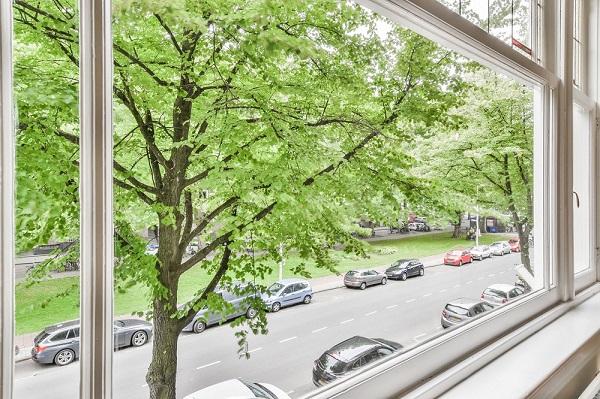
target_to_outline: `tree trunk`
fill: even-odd
[[[152,358],[146,377],[150,392],[150,399],[176,399],[177,346],[181,327],[170,316],[171,311],[164,309],[168,301],[161,299],[155,299],[153,307],[154,315],[154,332]]]
[[[458,222],[453,224],[454,230],[453,229],[453,234],[451,238],[460,238],[461,232],[462,212],[463,211],[455,211],[457,217],[456,221]]]

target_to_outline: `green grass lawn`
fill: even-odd
[[[66,277],[46,280],[29,287],[22,283],[18,284],[15,291],[16,297],[16,335],[39,331],[48,325],[79,317],[79,277]],[[398,238],[392,236],[391,240],[372,242],[368,258],[364,259],[338,251],[333,253],[339,262],[336,270],[341,274],[354,268],[362,268],[386,265],[400,258],[419,258],[443,253],[453,248],[474,246],[474,242],[463,239],[452,239],[449,232]],[[151,307],[147,289],[139,284],[129,289],[125,293],[115,292],[115,315],[129,315],[134,312],[147,310]],[[209,282],[210,277],[200,266],[190,269],[180,280],[179,298],[181,302],[193,296],[195,292]],[[304,261],[305,267],[312,277],[322,277],[332,274],[327,270],[317,268],[314,262],[305,261],[292,254],[287,260],[283,273],[283,278],[296,277],[289,271]],[[263,279],[257,279],[257,283],[268,284],[278,279],[278,265],[273,262],[271,266],[272,272]],[[488,244],[495,241],[508,239],[506,236],[496,234],[480,236],[480,244]]]

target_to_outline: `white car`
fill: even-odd
[[[157,244],[148,244],[146,248],[145,254],[150,255],[157,255],[159,245]]]
[[[478,245],[480,246],[475,246],[470,249],[471,254],[473,259],[482,260],[485,258],[490,258],[492,255],[492,251],[488,245]]]
[[[509,254],[512,252],[511,248],[508,243],[509,242],[503,241],[499,241],[493,243],[489,246],[493,255],[502,256],[505,254]]]
[[[241,379],[231,379],[208,387],[185,396],[184,399],[235,399],[239,398],[250,399],[255,398],[278,399],[291,399],[287,394],[280,389],[270,384],[252,382]]]

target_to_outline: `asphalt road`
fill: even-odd
[[[478,298],[486,287],[494,283],[513,283],[516,279],[514,268],[521,258],[516,253],[458,267],[438,266],[427,268],[425,276],[410,278],[406,281],[389,281],[387,285],[370,287],[363,291],[343,288],[317,293],[311,304],[294,306],[269,315],[269,335],[249,337],[250,360],[239,359],[234,331],[229,325],[211,327],[201,334],[183,333],[179,341],[178,362],[178,397],[182,397],[194,391],[229,378],[241,377],[245,379],[273,383],[296,398],[314,388],[311,379],[313,362],[324,350],[353,335],[385,338],[396,341],[409,348],[442,333],[440,317],[443,306],[450,300],[463,296]],[[66,366],[40,365],[29,360],[16,364],[14,398],[78,398],[79,362]],[[139,348],[125,348],[114,354],[114,397],[131,399],[148,398],[148,389],[145,383],[145,375],[150,359],[152,344]]]

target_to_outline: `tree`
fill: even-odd
[[[429,126],[444,119],[459,97],[461,85],[452,53],[406,30],[394,26],[386,37],[376,34],[377,16],[352,3],[328,2],[223,0],[216,2],[184,2],[118,1],[114,3],[115,140],[114,163],[116,245],[119,261],[115,273],[124,286],[141,282],[150,288],[155,333],[152,360],[146,377],[152,398],[175,398],[178,335],[203,305],[227,313],[227,305],[212,293],[218,285],[231,285],[232,281],[265,273],[243,249],[250,239],[253,247],[278,260],[280,244],[334,271],[335,262],[328,256],[328,248],[341,241],[347,250],[362,254],[360,243],[351,236],[348,226],[358,215],[376,213],[395,202],[394,191],[413,198],[424,186],[408,171],[413,158],[400,149],[421,133],[412,126]],[[21,116],[19,159],[26,160],[42,135],[63,154],[77,148],[79,140],[74,97],[77,87],[78,42],[74,6],[48,0],[34,4],[15,0],[17,42],[31,51],[18,60],[19,108],[29,107],[32,112]],[[213,279],[192,298],[178,298],[179,278],[193,267],[202,267]],[[158,226],[160,247],[156,258],[143,256],[143,245],[134,233],[141,224]],[[77,160],[64,158],[54,168],[26,170],[33,189],[41,186],[42,178],[65,164],[75,187]],[[234,325],[246,324],[253,333],[268,331],[260,300],[250,303],[259,310],[257,319],[234,321]],[[58,233],[54,221],[43,219],[24,225],[23,242],[37,231]],[[31,95],[38,81],[50,81],[56,103]],[[63,225],[76,220],[77,206],[60,203]],[[66,188],[53,175],[53,186],[37,192],[47,200]],[[188,259],[183,257],[187,244],[198,239],[209,243]],[[247,329],[237,333],[243,345]],[[56,202],[46,204],[54,211]],[[300,266],[294,273],[306,273]]]
[[[533,274],[530,260],[528,238],[533,226],[533,94],[531,90],[516,82],[485,69],[474,70],[468,80],[473,87],[465,98],[465,104],[455,110],[458,115],[469,115],[460,128],[448,130],[444,135],[440,130],[433,140],[426,140],[423,148],[428,148],[428,158],[436,160],[425,167],[432,175],[445,182],[448,196],[460,195],[473,211],[476,205],[480,206],[482,211],[501,213],[508,211],[519,235],[522,248],[521,258],[525,267]]]

